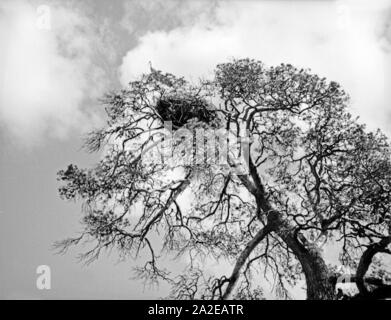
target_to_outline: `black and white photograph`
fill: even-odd
[[[391,300],[391,0],[38,0],[0,0],[0,300],[143,300],[143,319],[182,318],[189,314],[196,317],[219,315],[248,319],[245,301],[261,306],[264,300]],[[198,301],[195,305],[186,304],[182,300]]]

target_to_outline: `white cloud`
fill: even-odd
[[[215,65],[233,57],[249,57],[261,60],[270,66],[283,62],[291,63],[301,67],[309,67],[315,72],[341,83],[352,98],[352,108],[358,114],[372,127],[381,126],[384,130],[389,130],[391,96],[387,91],[391,83],[390,55],[383,49],[378,36],[379,30],[384,30],[383,19],[383,11],[391,6],[391,1],[339,1],[335,2],[323,1],[223,1],[215,13],[217,21],[209,22],[202,21],[166,32],[151,32],[141,37],[139,45],[127,53],[120,68],[121,80],[123,85],[141,73],[148,70],[148,60],[156,68],[195,79],[199,76],[206,76],[212,72]]]
[[[124,14],[121,20],[121,25],[131,34],[140,35],[148,31],[164,30],[166,31],[181,26],[201,21],[213,17],[216,0],[211,0],[207,3],[203,0],[151,0],[145,1],[135,0],[132,0],[124,2]]]
[[[26,144],[40,143],[42,136],[48,137],[61,138],[66,136],[72,129],[83,129],[89,123],[94,122],[94,118],[85,121],[88,116],[82,106],[90,99],[102,94],[102,71],[91,63],[93,52],[92,42],[93,36],[90,26],[90,21],[75,11],[70,9],[53,6],[48,7],[50,16],[50,25],[40,24],[44,10],[39,11],[37,6],[25,1],[9,1],[0,3],[0,42],[2,48],[0,54],[0,123],[12,137]],[[44,28],[49,26],[48,31]]]

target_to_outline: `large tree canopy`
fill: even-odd
[[[88,261],[96,259],[102,250],[116,248],[125,257],[139,257],[143,260],[137,270],[139,275],[151,281],[167,280],[172,286],[172,297],[194,299],[261,298],[263,277],[274,277],[280,296],[289,297],[289,289],[301,279],[305,280],[308,299],[336,299],[336,282],[341,274],[331,263],[325,260],[324,249],[340,250],[340,263],[355,271],[349,280],[357,284],[360,298],[391,296],[391,291],[385,280],[386,268],[373,256],[391,253],[388,248],[391,241],[391,172],[390,149],[387,138],[379,131],[370,133],[347,110],[349,98],[339,84],[288,64],[268,68],[258,60],[243,59],[217,65],[214,79],[190,83],[184,79],[152,69],[121,91],[107,94],[103,100],[108,118],[106,127],[90,133],[85,144],[89,151],[102,151],[101,160],[92,169],[80,169],[75,164],[59,172],[59,178],[63,183],[59,190],[61,197],[83,201],[83,230],[80,235],[57,243],[62,250],[86,240],[93,246],[81,256]],[[209,276],[205,266],[211,259],[231,267],[225,274]],[[180,259],[185,266],[182,271],[165,269],[165,257]],[[239,139],[235,147],[218,148],[233,139]],[[197,140],[206,142],[201,150],[195,148]],[[236,170],[241,159],[247,170]],[[230,132],[226,136],[215,132]]]

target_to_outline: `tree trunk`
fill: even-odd
[[[307,291],[307,300],[331,300],[335,299],[335,288],[333,284],[330,280],[330,276],[328,268],[319,250],[312,245],[307,245],[305,237],[299,235],[300,241],[298,239],[293,230],[288,227],[281,227],[277,229],[277,233],[292,251],[301,264],[306,279]]]
[[[329,271],[319,251],[315,248],[310,248],[299,242],[291,233],[281,236],[290,249],[291,249],[301,264],[306,279],[307,291],[307,299],[312,300],[329,300],[335,298],[335,288],[329,279]]]
[[[281,213],[273,209],[272,207],[265,197],[263,188],[258,192],[252,192],[255,194],[258,208],[267,214],[268,225],[273,226],[273,231],[277,233],[279,237],[283,240],[292,251],[301,264],[306,279],[307,291],[307,300],[333,300],[336,298],[335,287],[330,280],[330,276],[328,268],[319,250],[313,245],[308,245],[304,236],[299,233],[295,227],[291,226],[288,221],[283,217]],[[300,236],[300,242],[298,239]]]

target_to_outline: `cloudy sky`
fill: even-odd
[[[80,216],[80,204],[62,202],[57,195],[56,172],[71,162],[84,166],[92,165],[99,155],[86,155],[80,150],[82,134],[104,123],[102,108],[97,101],[105,91],[121,88],[141,73],[148,70],[150,61],[155,68],[181,75],[193,80],[211,75],[216,64],[234,58],[251,57],[273,66],[283,62],[310,69],[320,75],[341,83],[351,97],[351,111],[372,129],[379,128],[391,135],[391,0],[361,1],[294,1],[259,1],[153,0],[15,1],[1,0],[0,5],[0,283],[0,298],[149,298],[164,295],[166,288],[154,289],[144,288],[142,283],[132,280],[131,262],[117,264],[115,255],[106,257],[87,267],[76,263],[77,249],[64,256],[55,255],[50,249],[53,242],[77,233]],[[52,289],[47,291],[36,290],[36,268],[40,265],[50,265],[52,273]]]

